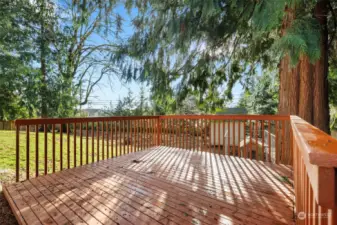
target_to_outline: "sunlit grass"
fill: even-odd
[[[95,161],[97,161],[98,156],[101,160],[103,156],[103,153],[106,160],[108,154],[110,159],[113,153],[114,157],[129,151],[135,150],[135,144],[125,145],[123,143],[123,139],[117,138],[115,137],[113,141],[109,140],[108,142],[106,136],[104,139],[104,149],[102,148],[103,144],[102,136],[99,137],[99,146],[97,146],[97,137],[91,138],[91,133],[89,133],[88,142],[85,135],[83,135],[82,142],[82,152],[80,143],[81,139],[78,134],[76,137],[76,166],[81,165],[81,156],[83,165],[87,163],[87,154],[88,156],[88,163]],[[61,137],[59,133],[55,133],[55,144],[53,147],[53,138],[52,133],[48,132],[47,135],[47,163],[46,167],[48,173],[53,172],[53,152],[55,156],[55,171],[59,171],[61,168],[61,151],[63,156],[62,165],[63,169],[70,168],[74,167],[75,163],[75,153],[74,136],[71,134],[68,141],[67,133],[62,135],[62,150],[61,147]],[[0,181],[11,181],[15,178],[16,158],[16,138],[15,131],[0,131]],[[27,147],[26,131],[20,132],[19,145],[20,152],[19,156],[20,172],[20,177],[25,178],[27,157],[26,153]],[[31,177],[35,177],[36,167],[36,132],[29,132],[29,168]],[[43,132],[38,132],[38,174],[44,174],[45,168],[45,140]],[[94,139],[94,146],[91,144]],[[69,146],[69,155],[68,152],[68,144]],[[107,150],[107,143],[109,147]]]

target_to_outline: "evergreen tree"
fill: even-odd
[[[256,77],[254,84],[247,90],[243,93],[238,103],[238,107],[243,107],[247,109],[249,113],[254,114],[267,114],[269,115],[277,113],[278,99],[278,85],[275,81],[275,75],[271,73],[264,73],[262,76]]]
[[[256,67],[260,66],[264,69],[275,68],[279,62],[280,86],[280,91],[279,113],[299,115],[323,130],[327,131],[326,122],[330,119],[326,113],[328,109],[326,92],[327,58],[327,40],[328,34],[327,19],[332,20],[336,19],[333,11],[336,3],[325,0],[296,1],[290,0],[266,1],[233,0],[175,1],[164,1],[152,0],[143,5],[141,1],[128,1],[130,7],[136,7],[140,13],[134,20],[134,24],[137,29],[135,33],[120,51],[120,55],[117,59],[124,69],[124,75],[126,79],[135,78],[141,80],[146,80],[151,83],[154,98],[168,101],[178,95],[177,100],[182,100],[190,93],[196,94],[201,101],[205,99],[209,90],[216,90],[224,85],[227,89],[224,93],[227,98],[231,99],[231,90],[236,82],[240,81],[244,89],[256,73]],[[315,89],[316,95],[311,97],[304,91],[309,89]],[[130,62],[129,57],[141,64],[139,68],[137,63]],[[314,77],[309,76],[315,73]]]

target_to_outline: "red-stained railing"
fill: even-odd
[[[297,216],[297,224],[337,224],[337,140],[298,117],[292,115],[291,119],[292,133],[293,133],[292,142],[294,154],[293,161],[294,184],[295,194],[295,200]]]
[[[337,141],[323,132],[297,117],[261,115],[173,115],[170,116],[114,117],[80,118],[16,120],[16,177],[17,181],[74,167],[130,153],[147,149],[154,146],[165,146],[203,152],[208,152],[269,162],[293,165],[296,212],[297,224],[337,224]]]
[[[27,179],[54,172],[75,167],[105,159],[115,157],[129,153],[147,149],[158,144],[157,133],[158,117],[154,116],[143,116],[141,117],[106,117],[84,118],[44,119],[24,119],[15,121],[16,129],[16,181]]]
[[[199,151],[204,151],[227,155],[278,163],[288,164],[292,164],[292,155],[290,143],[290,129],[289,116],[251,115],[174,115],[172,116],[160,116],[160,145],[192,150]]]

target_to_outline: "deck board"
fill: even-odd
[[[4,186],[5,195],[19,223],[23,225],[30,224],[127,224],[211,224],[292,224],[294,191],[292,187],[291,166],[279,165],[236,157],[167,147],[156,147],[148,150],[129,154],[121,157],[110,159],[13,184]]]

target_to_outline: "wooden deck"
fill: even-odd
[[[35,225],[40,224],[177,224],[268,224],[293,224],[293,207],[294,191],[288,181],[292,182],[290,167],[234,157],[167,147],[158,147],[147,150],[83,166],[5,186],[4,192],[19,223]]]

